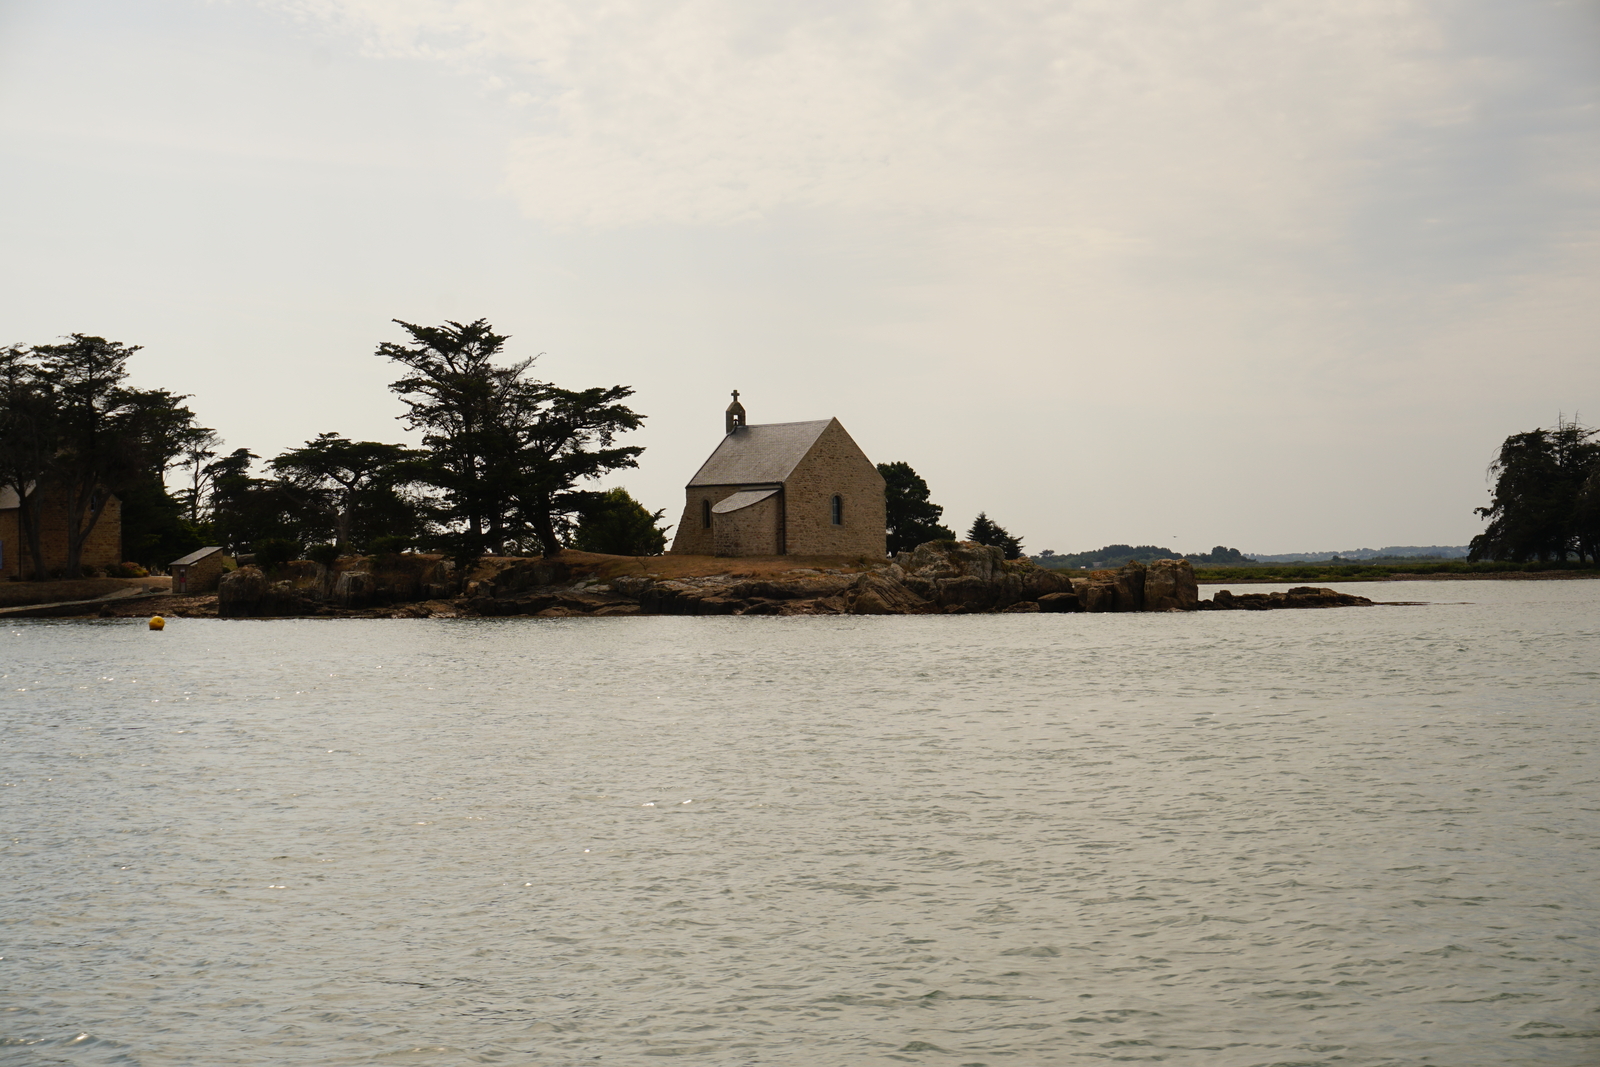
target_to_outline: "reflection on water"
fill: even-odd
[[[675,1055],[697,1064],[1053,1064],[1112,1061],[1194,1065],[1591,1064],[1600,1058],[1595,730],[1600,694],[1600,581],[1385,584],[1384,598],[1444,602],[1425,607],[1196,615],[226,622],[176,619],[159,635],[132,624],[28,621],[0,628],[0,887],[0,1062],[26,1064],[640,1064]]]

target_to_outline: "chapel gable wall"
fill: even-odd
[[[837,420],[831,422],[785,483],[787,553],[802,555],[864,555],[874,559],[886,556],[886,525],[885,480]],[[832,520],[832,498],[836,494],[842,498],[842,524],[835,525]]]
[[[686,506],[678,524],[670,551],[675,554],[710,555],[715,553],[713,527],[705,525],[705,505],[714,505],[739,490],[739,486],[715,486],[711,487],[689,487],[686,491]]]

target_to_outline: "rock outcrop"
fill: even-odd
[[[1261,594],[1235,594],[1222,589],[1209,601],[1200,601],[1193,568],[1187,560],[1158,560],[1089,573],[1041,568],[1028,560],[1006,560],[999,548],[964,542],[929,542],[887,561],[782,568],[768,563],[740,573],[698,573],[682,568],[605,577],[621,563],[632,571],[650,561],[570,553],[554,559],[489,558],[463,577],[442,557],[407,554],[344,559],[331,566],[304,561],[287,564],[269,573],[250,565],[224,576],[216,600],[218,614],[225,617],[356,614],[385,617],[475,616],[596,617],[645,614],[698,615],[861,615],[1255,610],[1371,604],[1367,598],[1311,587]]]
[[[219,617],[264,617],[309,615],[318,614],[323,607],[314,597],[306,595],[291,579],[271,580],[259,567],[248,565],[221,576],[217,594],[217,609]]]
[[[1353,594],[1340,593],[1329,588],[1301,586],[1282,591],[1258,594],[1234,594],[1225,589],[1217,591],[1211,600],[1199,603],[1200,610],[1267,610],[1289,608],[1322,608],[1348,606],[1372,606],[1373,600]]]
[[[1193,611],[1199,607],[1198,584],[1190,561],[1186,559],[1158,559],[1146,566],[1143,584],[1143,608],[1147,611]]]

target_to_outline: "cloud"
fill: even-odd
[[[522,131],[507,148],[506,187],[529,218],[563,228],[730,225],[815,210],[977,228],[1045,238],[1069,258],[1125,260],[1172,272],[1473,273],[1569,232],[1576,212],[1593,225],[1596,99],[1591,56],[1572,44],[1595,20],[1569,4],[1447,4],[1439,0],[1251,5],[1229,0],[1048,0],[1000,5],[974,0],[867,0],[799,5],[758,0],[610,0],[288,0],[277,5],[358,36],[369,55],[425,56],[469,72],[522,110]]]

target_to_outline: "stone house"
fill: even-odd
[[[216,591],[224,568],[226,556],[221,546],[212,546],[199,549],[171,563],[169,569],[172,579],[172,593],[180,595],[191,595]]]
[[[35,569],[22,532],[19,500],[14,488],[0,488],[0,580],[31,578]],[[83,544],[81,564],[102,569],[122,563],[121,502],[111,494],[93,530]],[[47,570],[55,571],[65,566],[67,555],[67,509],[59,494],[48,496],[40,522],[41,548]]]
[[[686,505],[670,552],[715,556],[843,555],[882,558],[886,553],[885,481],[837,419],[749,426],[736,390],[725,417],[725,436],[686,487]]]

